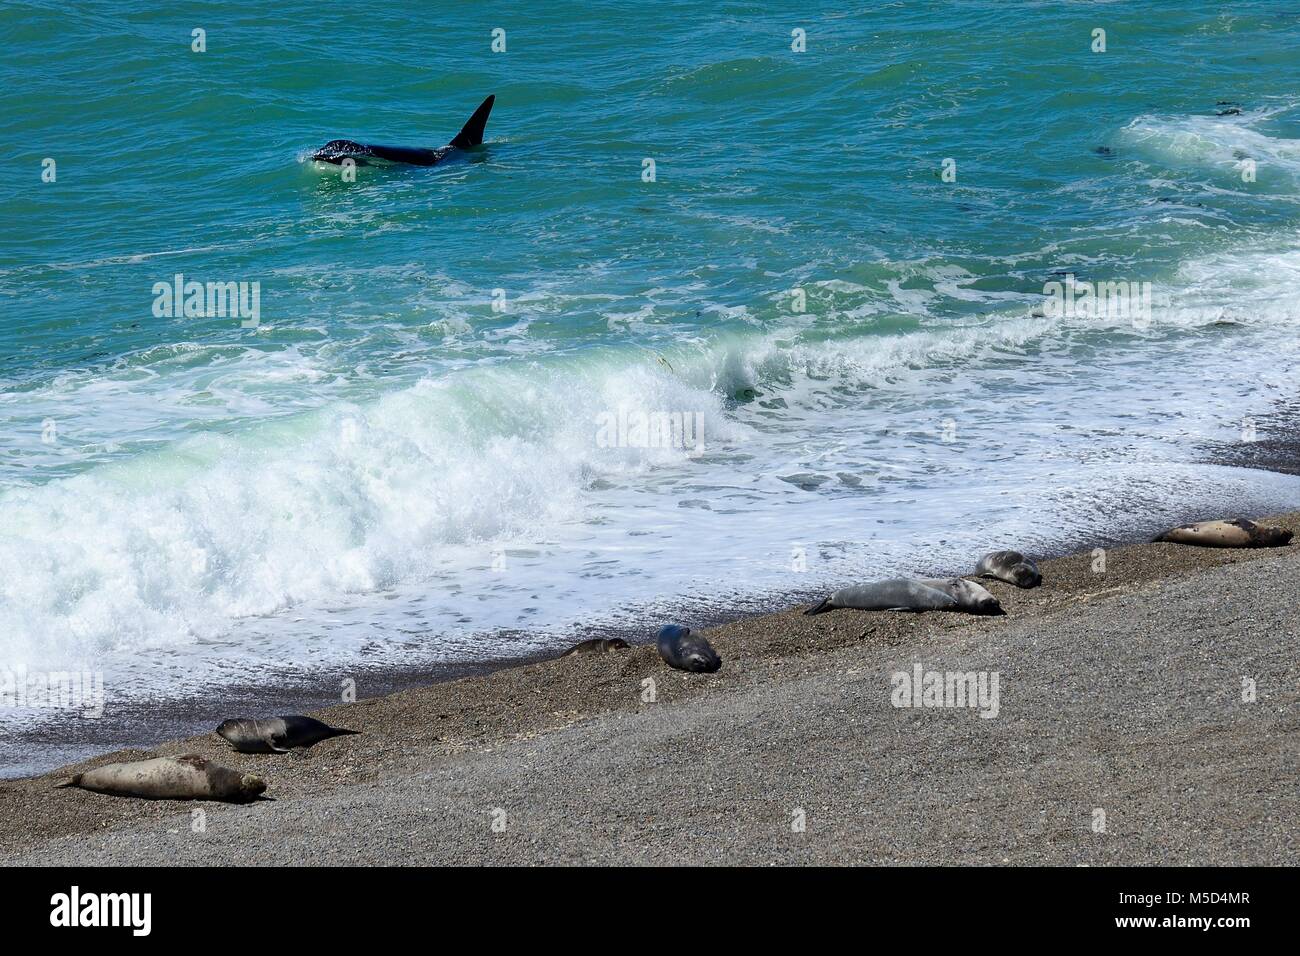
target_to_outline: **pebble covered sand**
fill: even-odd
[[[648,644],[617,653],[552,660],[338,706],[314,715],[362,732],[284,756],[234,754],[215,733],[142,751],[115,752],[41,777],[0,783],[0,860],[7,864],[440,864],[646,863],[1285,864],[1300,855],[1300,802],[1294,785],[1300,765],[1300,659],[1294,609],[1300,588],[1300,548],[1236,551],[1141,543],[1107,551],[1104,573],[1089,553],[1042,562],[1045,585],[1026,591],[985,579],[1008,613],[1001,617],[845,611],[806,618],[798,609],[711,628],[705,633],[724,658],[722,671],[706,676],[671,671]],[[268,778],[268,799],[248,806],[142,801],[53,787],[78,770],[110,761],[193,752]],[[925,669],[999,672],[998,717],[984,720],[975,709],[898,708],[891,704],[891,675]],[[1270,520],[1300,532],[1300,512]],[[193,832],[191,810],[204,808],[204,832]],[[1243,677],[1253,680],[1257,699],[1243,701]],[[642,701],[647,678],[654,680],[655,703]]]

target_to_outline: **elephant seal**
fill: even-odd
[[[353,730],[331,727],[313,718],[297,715],[288,715],[264,719],[238,718],[225,720],[216,729],[216,733],[225,739],[237,751],[247,753],[287,753],[289,748],[308,747],[322,740],[338,736],[360,734]]]
[[[946,590],[917,580],[896,578],[846,588],[835,591],[818,605],[803,612],[808,616],[844,608],[872,611],[879,610],[899,610],[916,611],[939,610],[961,610],[961,605],[957,598]]]
[[[984,555],[979,559],[975,572],[979,576],[995,578],[1024,589],[1034,588],[1042,583],[1041,573],[1034,562],[1017,551],[1006,550],[993,552]]]
[[[978,583],[961,578],[948,579],[922,579],[921,584],[946,593],[956,601],[959,610],[978,615],[999,615],[1005,613],[996,597]]]
[[[671,667],[687,671],[711,673],[720,669],[722,661],[719,655],[703,637],[693,635],[688,627],[670,624],[661,628],[657,635],[656,643],[659,654]]]
[[[1228,548],[1248,548],[1277,547],[1287,545],[1293,536],[1291,531],[1275,527],[1258,525],[1246,519],[1235,518],[1228,520],[1206,521],[1178,527],[1168,530],[1155,537],[1153,541]]]
[[[580,642],[563,653],[562,657],[581,655],[603,654],[630,648],[630,644],[626,640],[616,639],[593,639]]]
[[[209,800],[241,803],[255,800],[267,787],[262,777],[240,772],[214,763],[200,756],[191,754],[104,765],[75,775],[70,781],[60,784],[60,788],[73,787],[100,793],[149,799]]]

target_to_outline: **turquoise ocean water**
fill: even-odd
[[[1295,384],[1300,243],[1300,8],[1289,2],[901,2],[858,7],[683,3],[399,4],[189,4],[4,2],[0,7],[0,223],[0,668],[103,670],[111,700],[178,698],[331,669],[479,659],[546,649],[599,625],[652,628],[670,608],[753,606],[827,583],[895,571],[960,570],[984,547],[1061,548],[1224,504],[1260,510],[1297,504],[1295,479],[1203,464],[1205,443],[1238,440]],[[430,147],[446,143],[487,93],[498,95],[484,147],[443,167],[360,169],[354,183],[304,157],[332,137]],[[1150,321],[1043,314],[1045,282],[1151,282]],[[155,315],[155,283],[186,280],[259,283],[260,318]],[[700,449],[609,442],[597,423],[659,412],[703,423]]]

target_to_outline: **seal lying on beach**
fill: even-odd
[[[342,735],[354,735],[361,732],[339,728],[333,728],[313,718],[297,715],[288,715],[264,719],[238,718],[225,720],[216,729],[216,733],[225,739],[237,751],[248,753],[287,753],[289,748],[308,747],[322,740]]]
[[[213,800],[240,803],[255,800],[266,788],[266,783],[261,777],[236,771],[191,754],[104,765],[78,774],[59,788],[73,787],[100,793],[149,799]]]
[[[844,608],[873,611],[882,610],[917,611],[963,611],[976,614],[997,614],[1002,612],[1000,604],[994,596],[978,584],[960,578],[921,580],[896,578],[837,590],[815,607],[804,610],[807,616]]]
[[[1038,586],[1042,580],[1041,573],[1034,562],[1017,551],[1006,550],[988,553],[980,558],[975,571],[978,576],[991,577],[1013,584],[1021,588],[1028,589]]]
[[[703,637],[693,635],[688,627],[670,624],[661,628],[657,635],[656,642],[658,651],[663,660],[673,668],[695,672],[711,673],[720,669],[722,661],[719,655]]]
[[[958,600],[945,591],[912,579],[896,578],[841,589],[834,592],[815,607],[805,610],[805,615],[814,615],[837,609],[848,608],[860,610],[908,610],[915,611],[938,610],[959,610]]]
[[[1236,518],[1228,520],[1207,521],[1173,528],[1155,537],[1153,541],[1228,548],[1246,548],[1277,547],[1287,545],[1293,536],[1291,531],[1275,527],[1257,525],[1247,519]]]
[[[564,652],[561,656],[565,657],[579,655],[602,654],[630,648],[630,644],[626,640],[616,639],[593,639],[580,642]]]

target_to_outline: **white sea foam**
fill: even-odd
[[[1240,179],[1243,160],[1253,160],[1257,167],[1256,180],[1258,187],[1290,197],[1300,176],[1300,140],[1272,135],[1254,128],[1255,124],[1268,119],[1268,113],[1245,113],[1231,116],[1143,116],[1135,119],[1121,131],[1121,138],[1149,156],[1177,167],[1196,166]],[[1275,172],[1281,174],[1280,184],[1274,177]]]
[[[562,292],[541,287],[518,295],[523,314],[503,318],[459,352],[455,330],[481,330],[488,314],[471,290],[431,276],[428,310],[450,322],[437,365],[423,354],[444,332],[376,324],[364,334],[385,338],[374,368],[347,364],[365,349],[178,345],[0,390],[0,414],[31,439],[14,457],[59,476],[39,483],[14,480],[0,495],[0,663],[16,668],[116,668],[154,695],[178,686],[177,660],[190,681],[246,680],[255,660],[274,666],[482,655],[481,634],[526,629],[538,641],[581,620],[645,621],[646,608],[678,608],[705,592],[738,600],[873,573],[956,570],[980,547],[1074,543],[1225,500],[1266,508],[1294,505],[1296,479],[1188,464],[1198,442],[1236,439],[1244,417],[1258,414],[1295,379],[1300,237],[1278,234],[1184,262],[1167,277],[1149,328],[1034,315],[1039,296],[986,290],[962,268],[938,263],[892,264],[877,282],[809,281],[809,313],[774,321],[771,308],[696,301],[699,310],[733,318],[730,333],[673,340],[662,317],[703,290],[665,287],[648,301],[601,296],[607,346],[554,352],[530,327],[566,312]],[[1214,167],[1244,144],[1281,168],[1296,159],[1295,145],[1220,119],[1140,119],[1127,132],[1144,150]],[[706,451],[597,439],[602,412],[703,414]],[[45,446],[37,436],[47,415],[76,440]],[[964,320],[935,318],[954,302],[985,309]],[[1224,375],[1244,350],[1252,356],[1248,374]]]
[[[0,626],[7,663],[35,668],[98,660],[113,652],[218,638],[233,619],[274,613],[288,607],[386,588],[428,573],[441,548],[537,534],[583,517],[582,488],[596,477],[634,474],[687,453],[674,447],[598,449],[594,437],[598,413],[623,407],[701,412],[708,436],[726,436],[740,427],[724,418],[718,396],[682,384],[660,366],[612,370],[598,365],[545,370],[482,369],[419,384],[364,406],[341,405],[226,436],[208,435],[181,441],[169,448],[38,487],[8,490],[0,500],[5,518],[0,564],[10,570],[0,582]]]
[[[661,599],[726,567],[735,592],[778,588],[784,555],[800,541],[814,550],[834,540],[862,542],[882,521],[897,532],[868,558],[850,547],[853,562],[905,561],[904,544],[926,534],[945,513],[975,538],[989,526],[974,505],[1006,522],[1012,511],[995,509],[1008,468],[992,464],[1030,455],[1016,466],[1017,482],[1034,483],[1055,469],[1033,455],[1070,462],[1080,494],[1100,495],[1110,479],[1161,485],[1158,469],[1132,463],[1167,461],[1166,443],[1232,428],[1243,406],[1238,387],[1201,388],[1186,408],[1166,395],[1167,419],[1135,431],[1124,419],[1144,413],[1152,384],[1177,385],[1204,346],[1153,343],[1146,358],[1121,375],[1055,350],[1056,330],[1044,319],[1008,318],[999,325],[791,345],[774,336],[741,338],[661,363],[642,352],[468,369],[361,404],[343,403],[224,435],[203,435],[38,487],[9,489],[0,499],[6,523],[0,541],[0,631],[6,663],[30,668],[98,665],[120,654],[224,639],[237,620],[341,605],[458,574],[457,588],[483,589],[482,566],[495,549],[566,541],[559,556],[486,585],[534,595],[543,626],[572,613],[573,584],[555,584],[562,567],[578,577],[600,571],[585,555],[618,555],[606,574],[618,583],[600,598],[612,613],[634,579],[636,600]],[[700,462],[676,447],[602,447],[594,434],[599,413],[623,409],[703,413],[708,452]],[[460,615],[471,626],[525,626],[516,601],[480,615],[478,594],[443,607],[444,624]],[[1097,468],[1089,475],[1079,461],[1078,429],[1108,434],[1089,447]],[[723,398],[749,387],[757,399],[728,411]],[[1036,531],[1070,526],[1061,513]],[[943,426],[955,421],[956,444],[944,443]],[[1291,367],[1274,351],[1277,375]],[[536,596],[545,580],[556,597]]]

